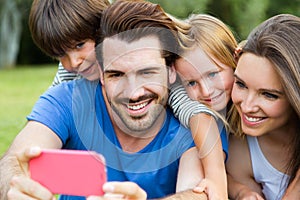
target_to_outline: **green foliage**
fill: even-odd
[[[247,1],[237,0],[148,0],[152,2],[160,4],[164,10],[171,14],[180,18],[185,18],[192,13],[206,13],[217,17],[222,20],[228,25],[229,25],[236,34],[238,41],[246,38],[250,31],[265,19],[280,13],[288,13],[300,16],[300,0],[251,0]],[[47,63],[53,63],[53,60],[41,52],[34,44],[31,38],[28,28],[28,17],[32,1],[33,0],[11,0],[17,2],[18,10],[15,12],[20,12],[22,16],[22,32],[20,49],[17,62],[18,64]],[[0,11],[4,1],[0,0]]]
[[[290,13],[296,15],[300,17],[300,0],[272,0],[267,10],[267,16],[273,16],[277,14],[284,13]]]
[[[53,80],[55,74],[57,70],[57,66],[51,66],[34,66],[20,67],[13,69],[6,69],[0,71],[0,92],[1,96],[0,101],[0,106],[1,110],[0,115],[0,156],[2,155],[18,132],[22,129],[26,122],[26,117],[30,112],[34,104],[39,97],[51,84]]]
[[[235,24],[236,30],[241,38],[242,39],[246,39],[247,35],[260,23],[267,18],[266,13],[266,11],[270,3],[269,0],[248,0],[247,3],[237,0],[230,0],[233,10],[232,16],[235,20]]]
[[[185,18],[192,13],[203,13],[206,7],[209,0],[150,0],[151,2],[156,3],[162,6],[165,11],[171,14],[180,18]]]

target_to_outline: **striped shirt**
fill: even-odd
[[[217,120],[217,118],[214,112],[209,108],[205,105],[197,101],[190,99],[184,87],[179,83],[174,83],[176,84],[171,85],[168,103],[170,103],[169,104],[173,110],[174,114],[186,128],[189,128],[189,121],[193,115],[195,115],[201,113],[205,113],[211,115]]]
[[[78,74],[69,72],[65,69],[61,63],[59,63],[58,68],[58,70],[56,74],[52,83],[52,86],[55,86],[63,82],[70,81],[70,80],[79,79],[83,77]]]

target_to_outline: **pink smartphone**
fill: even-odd
[[[103,195],[102,185],[107,181],[106,172],[106,168],[102,157],[95,152],[91,151],[67,150],[59,150],[42,150],[41,155],[30,160],[29,165],[30,174],[32,179],[38,182],[50,190],[54,194],[60,194],[80,196]]]

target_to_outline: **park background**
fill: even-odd
[[[26,117],[30,112],[33,105],[38,98],[51,84],[57,69],[57,61],[48,57],[35,46],[31,38],[28,26],[28,17],[32,0],[0,0],[0,156],[4,153],[13,139],[26,123]],[[237,41],[245,40],[251,30],[264,20],[277,14],[284,13],[288,13],[300,16],[300,0],[196,0],[148,0],[152,2],[160,4],[165,11],[179,18],[183,19],[194,13],[204,13],[212,15],[224,21],[231,29],[235,34]]]

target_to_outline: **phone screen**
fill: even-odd
[[[103,157],[92,151],[66,150],[59,150],[42,150],[41,155],[30,160],[29,165],[31,178],[44,186],[54,194],[61,194],[79,196],[103,195],[102,185],[107,181],[105,163]]]

